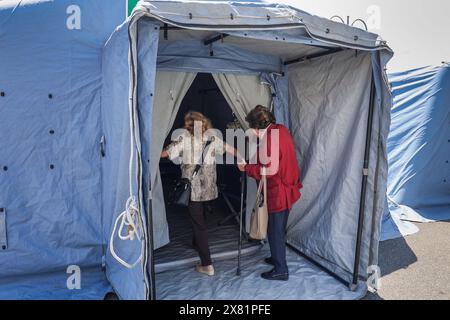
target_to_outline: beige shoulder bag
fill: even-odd
[[[258,186],[255,206],[251,216],[250,233],[250,238],[257,240],[263,240],[267,237],[268,217],[267,194],[267,180],[266,175],[265,168],[263,168],[262,173],[262,178]]]

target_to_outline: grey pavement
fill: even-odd
[[[417,234],[403,238],[380,243],[379,256],[379,265],[382,273],[381,288],[376,294],[369,293],[365,299],[372,300],[377,300],[381,299],[390,300],[450,300],[450,221],[444,222],[425,224],[418,224],[420,230]]]

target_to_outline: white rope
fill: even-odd
[[[140,199],[142,199],[141,188],[138,186],[138,198],[136,198],[133,185],[136,180],[138,181],[142,178],[138,173],[142,174],[142,166],[140,161],[141,153],[141,147],[139,137],[140,135],[138,127],[139,120],[131,98],[129,104],[130,149],[129,166],[129,197],[126,202],[125,210],[116,218],[110,239],[109,246],[111,255],[121,264],[127,268],[132,269],[142,261],[145,248],[145,241],[143,223],[140,211],[141,206]],[[119,239],[123,241],[133,241],[136,239],[141,242],[140,255],[138,259],[132,263],[126,261],[117,254],[114,245],[114,239],[117,233]],[[137,170],[134,177],[134,168],[135,164]],[[135,90],[130,94],[135,98]],[[132,49],[129,55],[133,55]],[[123,232],[126,227],[126,233]]]
[[[136,238],[137,240],[142,241],[142,236],[139,231],[140,227],[139,218],[139,209],[135,197],[130,197],[127,201],[126,205],[126,209],[119,215],[114,224],[112,235],[110,239],[110,250],[111,254],[119,263],[130,269],[134,268],[142,259],[143,255],[142,249],[138,259],[134,262],[130,263],[121,258],[116,252],[114,246],[114,238],[116,234],[116,230],[119,238],[124,241],[128,240],[132,241]],[[126,234],[122,233],[125,226],[127,230]],[[119,222],[120,220],[120,227],[117,229]]]

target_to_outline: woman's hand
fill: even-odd
[[[167,151],[162,151],[160,157],[166,159],[164,158],[169,158],[169,155]]]
[[[245,162],[244,157],[242,157],[238,150],[237,150],[229,145],[225,143],[225,150],[227,153],[232,155],[237,159],[238,163],[241,162],[245,165]]]
[[[246,163],[238,163],[237,165],[239,170],[242,172],[243,172],[247,171],[245,169]]]
[[[226,143],[224,143],[224,146],[225,152],[235,157],[237,157],[238,152],[237,151],[237,150]]]

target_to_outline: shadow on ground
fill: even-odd
[[[380,243],[379,250],[379,266],[383,277],[390,274],[401,269],[405,269],[409,266],[413,264],[418,260],[416,255],[406,241],[405,238],[401,238],[392,240],[385,241]]]
[[[373,300],[378,301],[385,300],[380,296],[377,294],[379,293],[374,293],[370,292],[361,300]]]
[[[397,239],[380,242],[379,247],[379,258],[378,263],[383,277],[400,270],[406,269],[409,266],[417,262],[417,257],[413,251],[404,238]],[[362,300],[384,300],[378,293],[368,292],[366,296]]]
[[[392,240],[380,243],[379,254],[379,265],[382,273],[381,286],[377,293],[370,293],[363,299],[368,300],[450,300],[450,223],[446,222],[441,222],[421,224],[419,233],[400,239]]]

